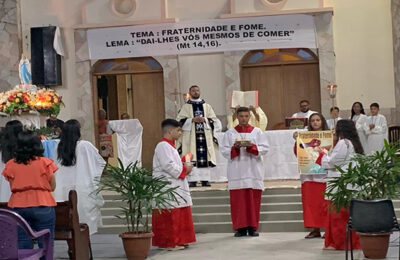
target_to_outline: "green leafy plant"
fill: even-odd
[[[38,128],[32,125],[33,126],[24,126],[25,131],[26,130],[30,130],[37,134],[37,135],[46,137],[46,139],[55,139],[59,138],[59,134],[56,134],[54,130],[54,128],[50,127],[42,127]]]
[[[128,231],[134,233],[146,233],[151,231],[149,224],[149,218],[154,209],[160,212],[161,209],[170,208],[173,202],[177,202],[179,195],[176,190],[179,187],[170,187],[171,182],[167,180],[164,176],[156,177],[152,177],[152,171],[139,167],[138,162],[132,163],[125,167],[122,163],[118,158],[119,166],[117,167],[111,165],[107,166],[106,172],[98,182],[99,186],[97,192],[104,191],[109,191],[118,193],[121,197],[122,201],[126,203],[121,209],[123,216],[115,216],[125,220],[128,227]]]
[[[358,154],[353,157],[346,171],[337,166],[337,169],[342,175],[338,176],[327,182],[327,190],[326,195],[335,207],[338,212],[341,207],[348,207],[352,199],[370,200],[381,199],[390,199],[399,197],[400,193],[400,163],[399,150],[397,146],[389,143],[385,140],[384,148],[380,151],[378,151],[371,155],[362,155]]]
[[[43,135],[47,137],[51,137],[54,133],[54,128],[50,127],[42,127],[38,128],[34,128],[30,130],[34,131],[34,132],[39,135]]]

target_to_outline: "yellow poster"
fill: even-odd
[[[300,173],[312,173],[319,174],[326,173],[325,169],[322,169],[318,161],[317,161],[320,156],[322,150],[327,154],[333,146],[333,131],[307,131],[305,132],[298,132],[297,141],[297,150],[298,168]]]

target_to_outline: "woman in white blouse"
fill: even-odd
[[[339,177],[341,173],[336,169],[336,165],[345,171],[347,169],[351,159],[356,153],[360,154],[364,153],[354,122],[350,120],[341,120],[337,123],[335,135],[337,139],[337,143],[330,153],[325,153],[322,158],[322,168],[327,169],[328,173],[327,174],[328,180],[332,178]],[[346,227],[349,215],[347,208],[341,208],[338,214],[334,208],[328,215],[328,223],[326,227],[325,238],[325,249],[336,249],[341,250],[345,249],[345,239]],[[359,249],[360,247],[358,237],[353,233],[353,249]]]
[[[58,201],[63,201],[68,200],[68,194],[71,189],[77,190],[78,200],[78,211],[80,222],[88,224],[90,234],[97,233],[98,226],[102,226],[100,209],[104,202],[101,194],[97,193],[98,181],[101,176],[106,163],[94,145],[87,141],[80,140],[81,135],[80,130],[80,124],[77,120],[71,119],[64,123],[57,150],[56,163],[59,168],[55,175],[56,177],[57,186],[54,192],[54,198]]]
[[[367,137],[365,131],[365,127],[367,126],[368,118],[365,114],[363,106],[361,102],[355,102],[352,106],[351,117],[350,119],[354,122],[358,133],[361,144],[364,150],[364,152],[367,148]]]

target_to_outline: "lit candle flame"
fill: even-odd
[[[328,88],[330,92],[331,97],[332,96],[335,95],[335,90],[336,92],[337,85],[331,84],[327,86],[329,87]]]

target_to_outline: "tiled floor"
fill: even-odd
[[[234,238],[233,234],[221,233],[197,234],[197,242],[193,244],[187,249],[180,251],[170,252],[152,248],[149,255],[148,260],[175,260],[179,259],[192,260],[206,260],[210,259],[221,260],[241,260],[245,259],[260,260],[329,260],[344,259],[344,251],[328,251],[322,250],[323,244],[323,239],[314,239],[308,240],[304,239],[305,233],[299,232],[293,233],[261,233],[259,237],[254,237]],[[94,259],[126,259],[120,238],[116,235],[95,235],[91,237]],[[391,242],[387,259],[398,259],[398,243],[397,234],[391,236]],[[56,242],[55,253],[56,259],[67,259],[66,252],[67,248],[65,243]],[[364,259],[361,251],[355,251],[355,259]]]

